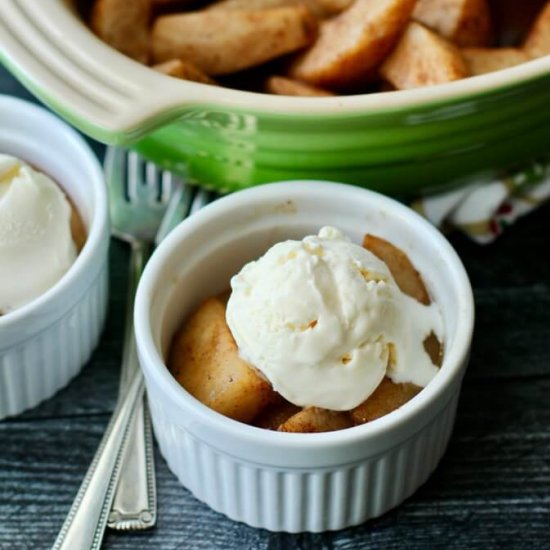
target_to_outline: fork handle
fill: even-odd
[[[151,424],[144,397],[138,403],[132,415],[127,441],[121,459],[122,466],[118,480],[112,480],[116,488],[108,520],[108,527],[117,530],[141,530],[153,527],[156,522],[156,488]],[[133,306],[137,285],[150,251],[150,246],[142,241],[132,241],[129,269],[125,335],[121,370],[120,399],[127,390],[128,384],[135,372],[139,370],[138,360],[133,328]]]
[[[128,388],[134,372],[139,369],[133,326],[133,313],[136,290],[145,265],[151,253],[151,246],[140,240],[131,241],[131,250],[129,262],[127,285],[127,295],[125,315],[125,328],[123,346],[123,351],[121,365],[121,373],[119,393],[119,401],[128,389]]]
[[[123,400],[119,402],[112,416],[92,462],[84,478],[63,525],[51,550],[99,550],[103,537],[114,494],[112,480],[116,480],[120,474],[121,458],[121,450],[124,446],[133,412],[142,398],[144,389],[142,372],[137,371],[132,380],[130,387]]]
[[[151,528],[156,524],[156,486],[154,470],[151,423],[146,403],[145,395],[138,402],[131,419],[127,442],[123,450],[121,461],[121,471],[117,481],[115,494],[108,519],[108,528],[126,531],[143,530]]]

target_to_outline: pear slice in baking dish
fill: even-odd
[[[209,75],[222,75],[252,67],[309,45],[315,38],[317,30],[317,21],[310,11],[302,6],[291,6],[261,10],[226,11],[222,10],[206,10],[161,16],[156,19],[152,28],[152,50],[154,61],[158,63],[172,59],[185,59]]]
[[[458,46],[465,47],[473,47],[486,46],[491,42],[492,28],[491,14],[487,0],[418,0],[413,13],[414,19],[435,31]]]
[[[149,59],[149,28],[151,13],[151,0],[96,0],[93,6],[90,19],[90,26],[99,37],[115,49],[142,63],[147,63]]]
[[[385,59],[379,70],[380,75],[398,89],[403,90],[435,85],[461,79],[469,76],[467,65],[458,47],[421,24],[412,21],[408,26],[393,52]]]
[[[328,18],[336,15],[351,6],[354,0],[220,0],[210,5],[205,9],[212,10],[239,10],[266,9],[278,7],[302,5],[310,10],[317,18],[322,19]]]
[[[357,0],[352,6],[337,16],[321,23],[318,37],[314,44],[297,57],[289,69],[289,76],[323,88],[338,90],[364,82],[374,75],[374,70],[392,49],[401,33],[406,26],[415,4],[415,0]]]
[[[550,1],[548,1],[540,13],[539,13],[526,38],[522,49],[531,57],[541,57],[550,54]]]

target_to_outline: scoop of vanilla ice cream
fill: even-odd
[[[35,170],[17,158],[0,154],[0,314],[9,312],[33,300],[55,284],[63,275],[75,260],[77,254],[70,227],[71,208],[63,192],[48,176]]]
[[[348,410],[362,403],[377,387],[386,374],[400,382],[408,381],[424,386],[437,371],[423,347],[423,340],[432,330],[440,337],[443,330],[437,307],[423,305],[402,294],[385,264],[366,249],[353,243],[334,227],[323,227],[317,236],[309,236],[300,241],[290,240],[276,244],[259,259],[249,263],[231,280],[232,292],[227,305],[226,320],[243,358],[260,371],[283,397],[298,406],[316,406],[334,410]]]

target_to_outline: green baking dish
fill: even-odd
[[[283,97],[228,89],[174,79],[144,67],[105,45],[85,26],[69,1],[1,0],[0,5],[0,59],[34,94],[83,132],[103,142],[129,146],[163,166],[172,169],[205,186],[228,192],[270,181],[311,178],[356,183],[391,195],[424,192],[506,169],[548,150],[550,143],[550,55],[506,70],[434,87],[415,90],[340,97],[314,98]]]

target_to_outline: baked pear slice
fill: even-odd
[[[464,48],[461,52],[466,62],[471,76],[481,75],[514,66],[525,62],[529,60],[528,55],[520,49],[516,48]]]
[[[407,24],[416,0],[356,0],[350,7],[339,15],[321,23],[318,38],[312,46],[299,55],[289,68],[289,77],[323,88],[337,90],[361,84],[375,76],[375,69],[392,49]]]
[[[122,53],[142,63],[146,64],[149,60],[149,27],[151,15],[151,0],[96,0],[91,12],[90,25],[93,31],[108,44]]]
[[[278,431],[284,432],[305,433],[316,433],[334,431],[339,430],[353,426],[353,423],[348,412],[342,411],[333,411],[316,407],[307,407],[293,415],[285,422],[279,426]]]
[[[440,84],[461,79],[469,76],[468,68],[460,51],[455,45],[419,23],[411,22],[407,28],[393,52],[386,58],[379,70],[381,76],[399,90],[410,89]]]
[[[398,287],[404,293],[425,305],[430,305],[431,299],[421,276],[406,254],[400,249],[388,241],[371,234],[365,234],[363,241],[363,247],[371,252],[386,264]],[[437,366],[441,366],[443,354],[443,346],[434,333],[430,333],[424,341],[424,347],[431,359],[433,364]]]
[[[276,430],[291,417],[300,412],[302,408],[291,403],[279,396],[279,399],[262,410],[252,423],[255,426],[266,429],[272,430]]]
[[[404,293],[425,305],[430,305],[431,299],[421,276],[407,255],[400,249],[388,241],[371,234],[365,234],[362,245],[386,264],[400,290]],[[410,383],[394,383],[390,378],[385,377],[377,388],[366,400],[351,411],[350,415],[356,424],[368,422],[385,415],[400,407],[420,392],[423,388]],[[443,346],[434,333],[430,333],[424,341],[424,347],[434,365],[441,366],[443,353]]]
[[[190,63],[180,59],[172,59],[156,65],[152,66],[153,69],[166,75],[185,80],[206,84],[217,85],[217,83],[205,73]]]
[[[408,383],[394,383],[389,378],[385,377],[375,391],[362,403],[350,411],[350,415],[355,424],[363,424],[381,417],[397,409],[407,402],[419,393],[424,388]]]
[[[265,91],[270,94],[303,97],[329,97],[335,95],[332,93],[315,86],[296,80],[280,76],[274,75],[265,80]]]
[[[317,34],[317,19],[304,7],[300,5],[260,10],[206,10],[166,15],[156,18],[151,31],[152,52],[155,63],[160,63],[172,59],[184,59],[211,76],[227,74],[253,67],[288,53],[296,51],[312,43]]]
[[[319,19],[324,19],[332,17],[346,9],[352,4],[354,0],[220,0],[210,5],[205,9],[212,10],[253,10],[292,6],[303,6],[310,10],[312,14]]]
[[[490,8],[487,0],[418,0],[413,13],[414,19],[430,28],[456,45],[462,47],[477,47],[490,45],[492,35],[492,25]]]
[[[365,234],[362,245],[386,264],[397,285],[402,292],[415,299],[425,305],[429,305],[431,300],[422,278],[406,254],[400,249],[388,241],[372,234]]]
[[[277,396],[269,383],[253,368],[239,356],[236,344],[225,320],[225,305],[220,298],[208,298],[188,320],[174,337],[169,356],[168,365],[173,375],[184,388],[201,402],[219,413],[239,421],[249,423],[268,405],[276,400]]]
[[[550,1],[548,1],[540,12],[528,33],[523,46],[523,49],[530,57],[535,58],[550,55]]]

